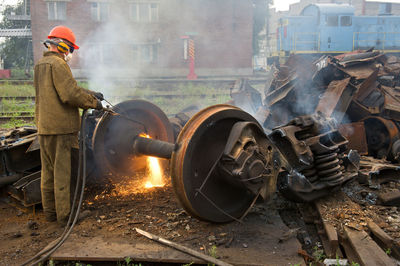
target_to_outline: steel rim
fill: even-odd
[[[202,110],[189,120],[182,130],[178,137],[177,142],[179,149],[171,156],[171,176],[174,189],[177,197],[184,208],[189,214],[199,219],[214,222],[228,222],[233,220],[233,217],[238,219],[247,211],[255,197],[251,195],[243,188],[235,187],[226,183],[219,175],[218,171],[215,171],[205,186],[204,191],[205,195],[224,211],[222,212],[210,203],[203,195],[198,193],[197,189],[201,186],[210,169],[222,153],[231,129],[236,122],[245,121],[251,121],[257,123],[254,117],[238,108],[230,105],[215,105]]]
[[[120,113],[139,123],[135,123],[117,115],[112,115],[106,112],[97,124],[93,136],[93,148],[95,161],[100,170],[103,175],[111,174],[116,175],[130,175],[146,166],[145,156],[135,156],[131,154],[131,147],[135,136],[146,131],[152,138],[173,143],[174,139],[172,127],[165,113],[157,106],[149,102],[142,100],[129,100],[118,104],[113,108],[116,112]]]

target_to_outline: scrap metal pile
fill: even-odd
[[[400,58],[378,52],[359,51],[337,56],[323,56],[317,60],[298,56],[290,56],[286,64],[271,69],[264,91],[260,92],[250,86],[246,80],[237,81],[231,92],[234,104],[252,113],[272,138],[283,125],[305,125],[301,117],[319,116],[331,121],[333,130],[337,129],[339,138],[343,137],[343,142],[337,141],[337,149],[328,149],[323,145],[321,150],[313,148],[311,139],[295,130],[286,130],[281,136],[286,136],[288,141],[278,147],[310,147],[314,158],[308,162],[309,168],[305,167],[298,173],[305,177],[296,179],[311,183],[318,178],[327,181],[336,174],[327,174],[330,169],[338,169],[351,177],[342,176],[349,182],[333,197],[328,197],[314,201],[327,238],[324,244],[325,253],[334,258],[337,253],[340,245],[346,252],[348,259],[352,252],[358,256],[354,261],[371,262],[371,258],[367,255],[372,252],[377,257],[376,264],[387,261],[387,256],[383,251],[379,255],[373,250],[380,251],[379,245],[384,249],[390,250],[395,258],[400,259],[400,218],[398,214],[400,203],[400,74]],[[292,190],[277,188],[290,199],[308,186],[297,187],[293,183],[297,176],[292,176],[286,180],[286,184],[292,184]],[[318,128],[314,133],[320,134],[320,143],[324,143],[325,138]],[[369,246],[363,255],[359,245]],[[336,152],[336,159],[327,164],[328,158],[333,158]],[[302,194],[303,199],[312,194]],[[378,239],[377,244],[371,238]],[[383,238],[386,244],[380,244]],[[335,166],[328,169],[328,165]],[[301,157],[300,162],[305,162]],[[354,175],[350,174],[359,171]]]
[[[258,99],[252,102],[257,111],[256,117],[267,130],[287,123],[296,117],[316,113],[335,119],[340,131],[349,141],[348,148],[356,150],[362,155],[369,155],[379,158],[385,158],[397,162],[400,149],[399,132],[400,110],[400,58],[383,54],[379,52],[364,52],[360,51],[336,56],[324,56],[314,62],[299,56],[291,56],[285,65],[280,66],[274,73],[274,78],[267,82],[261,105]]]
[[[397,171],[400,152],[400,58],[378,52],[361,51],[334,56],[324,56],[316,60],[299,56],[290,56],[287,63],[271,70],[263,94],[253,88],[245,80],[241,80],[236,83],[231,92],[234,104],[254,114],[267,132],[275,131],[277,127],[299,117],[312,114],[335,120],[334,126],[348,142],[346,152],[355,151],[360,155],[366,155],[379,159],[388,160],[384,162],[362,157],[361,162],[360,180],[371,184],[371,176],[377,175],[382,171]],[[315,175],[308,171],[303,173],[306,177]],[[296,134],[292,139],[299,140]]]
[[[11,130],[1,136],[0,137],[0,188],[7,186],[8,191],[11,195],[25,206],[30,206],[41,203],[40,186],[40,170],[41,166],[40,157],[39,144],[37,140],[37,132],[36,128],[30,127],[22,127],[17,129]],[[9,184],[13,184],[12,186],[8,186]]]

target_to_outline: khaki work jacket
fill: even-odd
[[[35,102],[35,121],[39,135],[51,135],[77,133],[80,128],[80,123],[79,108],[87,109],[96,107],[97,103],[97,99],[86,90],[78,86],[76,81],[73,77],[70,68],[63,58],[61,54],[55,52],[47,51],[35,66],[34,73],[34,83],[36,95]]]

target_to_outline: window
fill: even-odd
[[[378,15],[383,15],[387,14],[385,15],[391,14],[392,10],[392,3],[380,3],[379,6],[379,11]]]
[[[340,25],[343,26],[351,26],[352,24],[352,20],[351,16],[341,16],[340,19]]]
[[[338,16],[336,15],[327,15],[326,18],[326,25],[328,26],[332,26],[332,27],[336,26],[337,28],[338,24]]]
[[[91,3],[91,16],[92,20],[97,21],[107,21],[109,17],[110,4],[108,3],[98,2],[95,2]]]
[[[133,62],[138,65],[138,64],[143,63],[150,63],[154,64],[158,62],[158,45],[156,44],[142,44],[140,45],[133,45],[132,49],[133,53]]]
[[[131,3],[130,6],[130,15],[132,20],[138,22],[154,22],[158,21],[158,12],[159,4],[157,3],[145,3],[139,2],[141,3]]]
[[[66,20],[66,2],[60,1],[49,1],[51,2],[47,2],[48,12],[48,20]]]
[[[385,9],[386,14],[391,14],[392,10],[392,3],[384,3],[386,4]]]

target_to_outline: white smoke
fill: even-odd
[[[138,43],[138,38],[139,34],[128,27],[127,18],[115,18],[103,24],[89,35],[81,47],[80,57],[82,66],[88,79],[90,88],[94,90],[103,92],[105,96],[112,96],[117,89],[116,78],[127,77],[134,77],[138,74],[137,63],[133,59],[129,50],[136,43]]]

